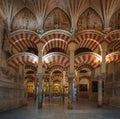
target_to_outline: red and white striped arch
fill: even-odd
[[[17,52],[25,51],[28,47],[37,48],[37,44],[35,42],[36,40],[40,40],[38,35],[35,33],[31,31],[23,30],[25,31],[19,31],[11,33],[9,38],[10,48],[12,53],[15,49]]]
[[[120,48],[120,30],[115,30],[111,32],[107,35],[105,40],[109,43],[109,48],[116,50],[119,50]]]
[[[44,45],[43,52],[44,50],[43,54],[45,54],[51,50],[53,48],[59,48],[63,49],[67,54],[68,52],[68,45],[64,40],[58,39],[54,39],[50,40]]]
[[[62,81],[63,77],[62,75],[52,75],[51,77],[52,81]]]
[[[8,66],[16,70],[17,69],[19,68],[19,65],[29,64],[33,64],[33,65],[37,66],[38,62],[38,56],[35,55],[31,53],[23,52],[24,53],[19,53],[15,55],[14,55],[8,59]]]
[[[37,67],[36,67],[33,65],[25,65],[25,70],[28,71],[32,71],[36,72],[37,71]]]
[[[37,44],[41,42],[44,44],[43,50],[46,50],[47,51],[52,48],[58,47],[63,49],[63,47],[65,51],[66,50],[68,46],[67,46],[71,41],[71,35],[72,37],[71,33],[67,32],[69,31],[59,30],[53,30],[46,32],[41,36],[41,40],[37,40],[37,38],[35,42]]]
[[[106,56],[106,62],[109,63],[113,61],[118,62],[120,62],[120,51],[115,52],[111,53]]]
[[[46,68],[50,65],[56,64],[61,65],[65,67],[68,67],[69,65],[69,56],[62,53],[54,52],[55,53],[50,53],[44,56],[43,57],[43,64]]]
[[[94,30],[92,31],[87,30],[83,31],[77,34],[75,40],[75,42],[77,45],[76,49],[84,47],[87,48],[92,49],[90,50],[95,51],[96,48],[98,47],[100,50],[101,52],[102,46],[101,48],[101,43],[102,43],[104,39],[103,38],[103,34],[100,32]]]
[[[78,70],[79,66],[84,65],[89,65],[93,67],[94,68],[98,67],[100,65],[101,61],[101,56],[96,53],[88,52],[84,53],[82,53],[75,57],[75,66]]]
[[[56,64],[52,65],[49,66],[51,73],[55,71],[59,71],[62,72],[66,70],[67,69],[63,66]]]
[[[109,49],[113,49],[115,51],[120,51],[120,38],[117,40],[112,41],[109,45]]]

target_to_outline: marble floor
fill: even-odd
[[[47,103],[49,102],[45,100],[43,104],[43,108],[38,110],[37,108],[36,110],[35,103],[32,101],[28,101],[28,105],[24,107],[9,111],[0,113],[0,119],[120,119],[120,108],[117,108],[105,106],[101,108],[98,108],[96,103],[87,101],[88,100],[83,100],[79,103],[77,103],[73,102],[73,109],[67,109],[67,107],[66,102],[64,105],[61,101],[57,100],[52,100],[51,103]]]

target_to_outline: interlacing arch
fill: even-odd
[[[16,31],[10,34],[9,37],[9,41],[10,45],[11,53],[14,53],[16,50],[17,53],[21,52],[26,51],[27,48],[33,48],[37,49],[37,45],[36,40],[40,41],[40,39],[37,33],[34,32],[29,30],[20,30]]]
[[[78,67],[80,65],[87,65],[85,64],[90,65],[94,68],[98,67],[100,65],[101,61],[101,56],[99,54],[91,52],[84,52],[86,53],[81,53],[75,57],[75,67]]]
[[[103,38],[104,34],[98,31],[94,30],[84,30],[86,31],[82,31],[76,34],[75,38],[75,42],[77,46],[76,49],[86,47],[84,48],[88,48],[92,51],[95,51],[97,47],[98,49],[99,47],[99,51],[103,50],[102,49],[101,43],[104,41],[104,36]]]

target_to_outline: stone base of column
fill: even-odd
[[[42,95],[43,94],[39,95],[37,102],[37,108],[40,109],[42,108],[43,99]]]
[[[100,108],[102,108],[103,107],[102,102],[98,102],[98,103],[97,107]]]
[[[38,109],[41,109],[42,107],[42,101],[40,102],[38,102]]]
[[[98,108],[102,108],[103,106],[98,104],[97,106]]]
[[[71,101],[68,101],[68,105],[67,108],[69,109],[73,109],[73,106]]]

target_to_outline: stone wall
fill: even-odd
[[[5,79],[0,79],[0,112],[12,109],[17,108],[26,104],[26,100],[25,91],[23,84],[17,83],[16,83],[13,81]]]
[[[120,72],[119,67],[120,69],[120,63],[110,62],[112,63],[108,64],[107,69],[107,74],[105,86],[105,95],[104,102],[107,104],[114,106],[120,107]]]
[[[23,78],[21,73],[22,76],[18,76],[21,75],[17,73],[14,73],[16,72],[12,69],[9,70],[7,64],[7,60],[10,56],[8,44],[7,33],[5,32],[6,30],[5,25],[1,18],[0,19],[0,25],[1,23],[0,28],[0,112],[12,109],[17,108],[26,104],[26,100],[25,91],[23,83]],[[22,78],[22,79],[17,79],[20,77],[22,77]]]

